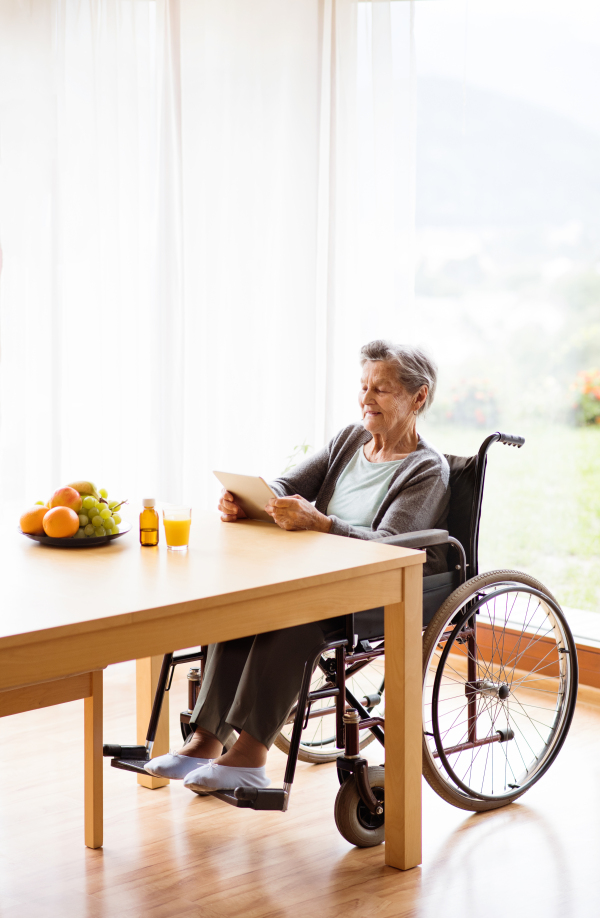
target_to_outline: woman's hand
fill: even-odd
[[[276,498],[271,499],[265,507],[265,511],[269,514],[280,528],[291,531],[296,530],[310,530],[324,532],[329,532],[332,524],[331,519],[321,513],[310,503],[298,494],[291,497]]]
[[[219,501],[218,508],[221,513],[221,520],[225,522],[234,522],[240,519],[246,518],[245,512],[237,503],[234,497],[231,493],[224,489],[221,494]]]

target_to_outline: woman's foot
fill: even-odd
[[[266,775],[265,766],[255,767],[232,767],[211,762],[207,765],[198,768],[188,774],[184,781],[184,786],[197,793],[209,790],[232,790],[238,787],[267,788],[271,781]]]
[[[196,728],[195,732],[190,736],[181,749],[177,750],[176,755],[194,758],[203,758],[207,760],[211,760],[216,758],[222,753],[223,747],[222,743],[212,734],[205,731],[200,728]]]
[[[151,760],[144,765],[144,770],[150,774],[159,777],[182,780],[192,771],[196,770],[205,765],[209,764],[211,760],[203,757],[194,757],[177,753],[169,753],[158,757]]]
[[[208,790],[231,789],[242,786],[260,788],[267,788],[271,781],[267,778],[265,768],[268,750],[266,746],[244,731],[242,731],[231,749],[208,764],[189,772],[184,781],[184,786],[197,793],[202,793]]]
[[[266,746],[261,743],[252,736],[244,731],[242,731],[234,745],[225,753],[214,758],[216,764],[234,768],[247,768],[254,769],[264,767],[266,763],[268,750]]]
[[[145,771],[155,776],[173,779],[184,779],[188,773],[209,763],[222,752],[222,744],[215,736],[202,729],[198,728],[190,736],[182,748],[176,752],[156,757],[144,765]]]

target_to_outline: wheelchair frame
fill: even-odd
[[[385,653],[384,634],[360,641],[355,631],[355,613],[345,616],[346,637],[321,643],[306,662],[294,717],[283,787],[262,789],[240,787],[230,791],[208,791],[211,795],[238,807],[260,810],[287,810],[298,758],[302,733],[311,718],[335,712],[336,747],[345,752],[337,757],[337,770],[341,785],[353,777],[361,801],[373,820],[372,827],[383,826],[383,796],[375,794],[370,786],[367,760],[360,755],[360,731],[368,730],[381,745],[385,745],[384,718],[371,715],[374,698],[357,698],[346,685],[348,677]],[[437,545],[449,545],[457,552],[457,562],[447,574],[424,578],[424,630],[443,603],[459,587],[478,574],[478,541],[488,450],[496,442],[521,448],[525,441],[522,437],[495,432],[486,438],[478,451],[466,546],[446,530],[431,529],[384,538],[381,543],[407,548],[424,549]],[[144,746],[104,745],[104,755],[112,757],[112,767],[147,775],[143,764],[150,759],[164,697],[170,688],[175,667],[183,663],[200,661],[200,672],[194,668],[189,675],[189,710],[181,713],[182,733],[186,736],[189,731],[187,725],[196,702],[206,660],[206,646],[196,651],[165,654]],[[477,738],[476,690],[467,693],[468,734],[464,743],[451,749],[447,753],[511,739],[498,731],[489,737]],[[462,626],[461,638],[467,642],[468,660],[467,686],[478,686],[475,658],[477,640],[475,610],[471,609]],[[328,685],[310,692],[311,681],[317,665],[324,672]],[[332,698],[333,706],[311,712],[313,702]],[[449,627],[439,638],[439,645],[450,639],[454,627]],[[335,650],[335,660],[323,658],[323,653]],[[371,640],[380,645],[373,648]],[[568,731],[569,717],[564,734]]]

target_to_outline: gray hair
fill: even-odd
[[[363,346],[360,352],[360,361],[361,367],[368,361],[385,361],[393,364],[398,382],[403,386],[410,395],[416,394],[423,385],[428,387],[427,398],[417,413],[422,414],[430,407],[434,399],[437,382],[437,366],[427,354],[419,348],[408,345],[398,345],[384,339],[377,339]]]

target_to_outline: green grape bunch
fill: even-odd
[[[119,501],[112,499],[108,500],[108,491],[102,487],[97,493],[101,496],[98,499],[90,495],[83,497],[82,508],[78,515],[80,528],[73,538],[95,538],[108,535],[116,535],[119,531],[119,527],[122,521],[119,511],[127,501]]]

